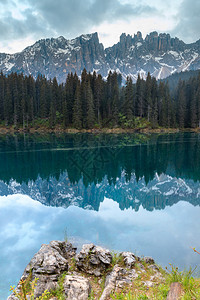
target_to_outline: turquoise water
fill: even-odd
[[[153,256],[158,264],[168,267],[170,262],[182,269],[190,266],[194,267],[199,265],[199,256],[192,251],[190,247],[200,248],[199,230],[200,226],[200,135],[193,133],[180,133],[165,135],[93,135],[89,134],[63,135],[30,135],[0,136],[0,272],[0,299],[5,300],[9,293],[9,286],[17,283],[25,267],[42,243],[47,243],[54,239],[63,240],[66,236],[80,248],[83,243],[92,242],[117,251],[127,250],[135,252],[139,255]]]

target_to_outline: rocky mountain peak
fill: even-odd
[[[136,41],[143,41],[142,34],[139,30],[135,36],[134,34],[134,38],[138,40]]]
[[[59,82],[65,82],[68,73],[75,72],[80,76],[84,67],[89,72],[95,71],[106,77],[110,70],[115,70],[121,73],[125,82],[127,76],[131,76],[134,82],[137,78],[138,74],[145,78],[148,72],[158,79],[164,78],[176,72],[191,70],[195,70],[200,68],[200,40],[195,43],[187,44],[177,38],[173,38],[167,33],[150,32],[143,40],[142,33],[139,31],[132,36],[124,33],[120,36],[119,42],[111,47],[105,49],[99,41],[97,32],[89,34],[84,34],[71,40],[67,40],[62,36],[55,38],[38,40],[35,44],[24,49],[22,52],[14,54],[0,54],[0,69],[4,74],[8,74],[12,72],[22,72],[27,75],[32,74],[35,78],[39,74],[45,75],[48,79],[56,76]]]

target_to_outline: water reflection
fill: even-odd
[[[105,196],[110,198],[117,202],[122,210],[130,207],[137,211],[141,204],[146,210],[161,209],[183,200],[196,205],[200,205],[200,190],[199,186],[200,172],[200,145],[199,134],[192,133],[164,134],[166,135],[130,135],[103,135],[81,134],[71,135],[67,134],[58,136],[54,135],[29,135],[1,136],[0,141],[0,195],[7,195],[17,193],[26,194],[46,205],[67,207],[74,205],[87,209],[98,210]]]
[[[0,246],[0,263],[1,267],[0,280],[0,300],[6,300],[9,293],[9,286],[17,283],[25,267],[28,263],[33,255],[38,251],[42,243],[49,243],[52,239],[63,240],[66,232],[69,239],[72,237],[75,244],[79,246],[83,243],[94,243],[118,251],[131,251],[139,255],[146,255],[154,257],[157,263],[164,267],[171,263],[183,269],[199,265],[199,256],[195,255],[190,247],[200,248],[199,234],[200,218],[199,220],[200,207],[195,207],[190,204],[181,201],[172,207],[168,207],[164,210],[156,210],[150,212],[140,207],[139,212],[129,209],[123,211],[119,209],[119,205],[111,199],[107,198],[100,205],[99,211],[84,210],[78,207],[71,206],[67,209],[44,206],[26,196],[18,195],[13,195],[5,197],[0,197],[0,237],[1,241]]]
[[[200,174],[200,135],[193,133],[180,133],[165,135],[93,135],[88,134],[66,135],[28,135],[0,136],[0,264],[1,268],[0,277],[0,299],[5,300],[9,292],[9,286],[17,283],[26,265],[42,243],[46,243],[54,239],[64,239],[66,230],[69,238],[73,237],[78,244],[92,242],[115,250],[135,252],[139,255],[152,255],[159,265],[166,266],[170,262],[182,268],[190,266],[194,267],[199,264],[199,257],[192,252],[191,246],[200,249],[199,233],[200,221],[200,188],[199,184]]]

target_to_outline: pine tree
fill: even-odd
[[[199,84],[196,94],[196,100],[197,114],[197,126],[200,127],[200,86]]]
[[[107,112],[106,117],[112,119],[112,113],[111,115],[112,107],[112,72],[110,71],[107,77],[106,88],[106,110]]]
[[[82,111],[80,95],[80,82],[77,86],[75,94],[75,97],[73,111],[73,126],[78,129],[81,129],[82,127]]]
[[[2,72],[0,74],[0,121],[2,121],[4,117],[3,112],[5,92],[5,78]]]
[[[95,116],[97,120],[98,124],[100,124],[102,119],[101,112],[103,96],[103,80],[101,75],[99,74],[95,81],[94,82],[94,96],[95,112]],[[94,77],[94,74],[93,75]]]
[[[125,96],[124,109],[124,113],[128,121],[133,119],[133,97],[134,99],[133,90],[133,85],[131,77],[127,77],[125,91]]]
[[[46,83],[44,80],[43,82],[40,89],[40,101],[39,114],[41,118],[45,118],[47,114],[46,99]]]
[[[22,116],[23,128],[24,130],[25,128],[26,124],[25,126],[26,120],[26,104],[24,96],[21,101]]]
[[[144,80],[140,78],[140,77],[139,73],[138,76],[136,84],[136,115],[137,115],[141,117],[145,116],[144,115]]]
[[[83,121],[82,125],[84,129],[85,128],[87,127],[87,81],[88,75],[86,69],[84,69],[81,75],[81,95],[82,109]]]
[[[56,113],[55,106],[53,101],[52,100],[50,105],[49,120],[49,124],[50,128],[54,128],[54,127],[56,123]]]
[[[87,123],[87,128],[89,128],[89,129],[94,127],[95,121],[94,105],[93,98],[92,90],[90,86],[90,82],[87,82],[86,94],[87,104],[87,119],[86,117]]]
[[[13,112],[12,101],[12,97],[10,91],[10,89],[7,85],[6,92],[4,99],[4,117],[5,125],[7,126],[13,123]]]
[[[118,125],[119,117],[118,118],[119,112],[118,110],[119,106],[119,89],[118,85],[117,76],[116,76],[113,83],[112,101],[111,113],[112,115],[112,125],[114,126]]]
[[[190,125],[191,128],[196,128],[197,126],[197,110],[195,94],[194,89],[192,92],[190,104],[189,109]]]
[[[178,86],[177,95],[178,93],[177,106],[176,110],[177,112],[177,120],[179,128],[183,128],[185,127],[186,119],[186,104],[185,87],[185,83],[180,80]]]
[[[158,118],[157,116],[157,121],[155,118],[156,114],[158,117],[159,112],[159,98],[158,85],[155,77],[152,77],[151,80],[151,97],[149,105],[150,115],[149,121],[152,122],[157,123]],[[157,109],[157,112],[154,112],[154,109]]]
[[[151,111],[152,113],[152,85],[150,73],[148,71],[148,73],[145,86],[145,101],[144,112],[144,116],[148,119],[146,120],[150,121]]]

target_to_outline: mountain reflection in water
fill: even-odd
[[[199,186],[200,172],[200,135],[195,133],[177,133],[160,135],[128,134],[124,135],[64,134],[57,136],[53,134],[43,135],[30,135],[0,136],[0,196],[19,193],[28,195],[45,205],[67,207],[74,205],[87,209],[98,210],[105,197],[110,198],[117,202],[122,210],[130,207],[137,211],[141,204],[146,210],[161,209],[173,205],[181,200],[189,202],[194,205],[200,205],[200,190]]]

